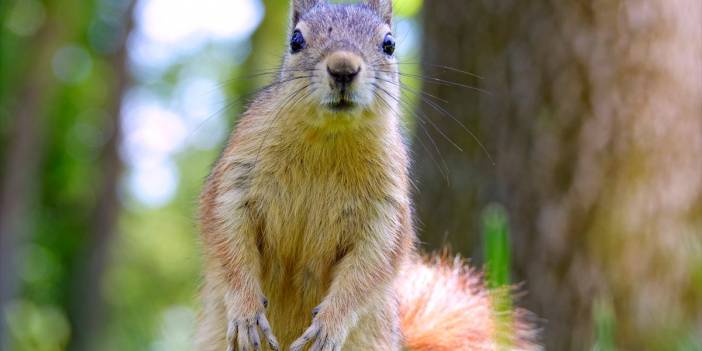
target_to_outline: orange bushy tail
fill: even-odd
[[[400,310],[401,326],[407,350],[413,351],[524,350],[541,350],[540,346],[534,342],[536,332],[523,319],[523,311],[512,312],[508,318],[495,311],[492,297],[483,286],[480,276],[466,266],[458,259],[451,261],[435,257],[431,261],[416,259],[406,266],[397,282],[400,299]]]

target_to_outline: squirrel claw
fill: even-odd
[[[257,320],[257,324],[263,333],[271,349],[275,351],[279,351],[279,344],[276,338],[273,334],[269,323],[264,313],[259,313]]]
[[[261,351],[261,339],[259,335],[258,328],[262,332],[271,350],[275,351],[279,351],[279,345],[277,339],[273,334],[269,323],[264,313],[258,312],[255,318],[242,320],[233,320],[229,322],[227,333],[227,351]]]
[[[326,329],[322,327],[320,322],[315,318],[311,326],[304,332],[302,336],[295,341],[290,347],[290,351],[300,351],[309,343],[314,340],[314,342],[308,351],[340,351],[342,342],[338,340],[330,333]],[[313,310],[314,315],[318,315],[318,309],[315,314]]]
[[[290,351],[298,351],[302,350],[305,345],[311,340],[317,337],[320,331],[320,329],[317,323],[313,323],[303,334],[303,335],[290,345]]]
[[[227,351],[259,351],[263,348],[261,344],[262,339],[259,333],[262,332],[264,337],[263,341],[268,343],[272,351],[279,351],[279,344],[271,329],[270,325],[265,314],[268,301],[266,297],[259,294],[257,299],[258,303],[257,305],[242,304],[241,297],[233,293],[229,293],[224,295],[224,302],[227,307],[228,319],[227,334],[226,332]]]

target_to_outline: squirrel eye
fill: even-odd
[[[382,48],[384,53],[390,56],[394,55],[395,49],[395,45],[396,47],[395,41],[392,35],[388,33],[386,35],[382,44]]]
[[[297,53],[303,49],[305,45],[305,40],[300,30],[295,30],[292,35],[290,42],[291,51],[293,54]]]

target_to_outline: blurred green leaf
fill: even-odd
[[[503,207],[494,203],[484,210],[482,219],[483,223],[483,236],[484,250],[486,262],[486,275],[488,287],[492,289],[510,285],[510,276],[511,254],[507,214]]]
[[[595,302],[593,309],[593,318],[595,326],[595,344],[592,351],[616,351],[615,342],[616,324],[615,313],[609,300],[603,298],[599,298]]]

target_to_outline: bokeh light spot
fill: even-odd
[[[89,53],[83,48],[77,45],[67,45],[57,50],[52,60],[52,68],[55,75],[60,81],[71,84],[79,83],[85,80],[89,75],[92,70],[93,62]]]

